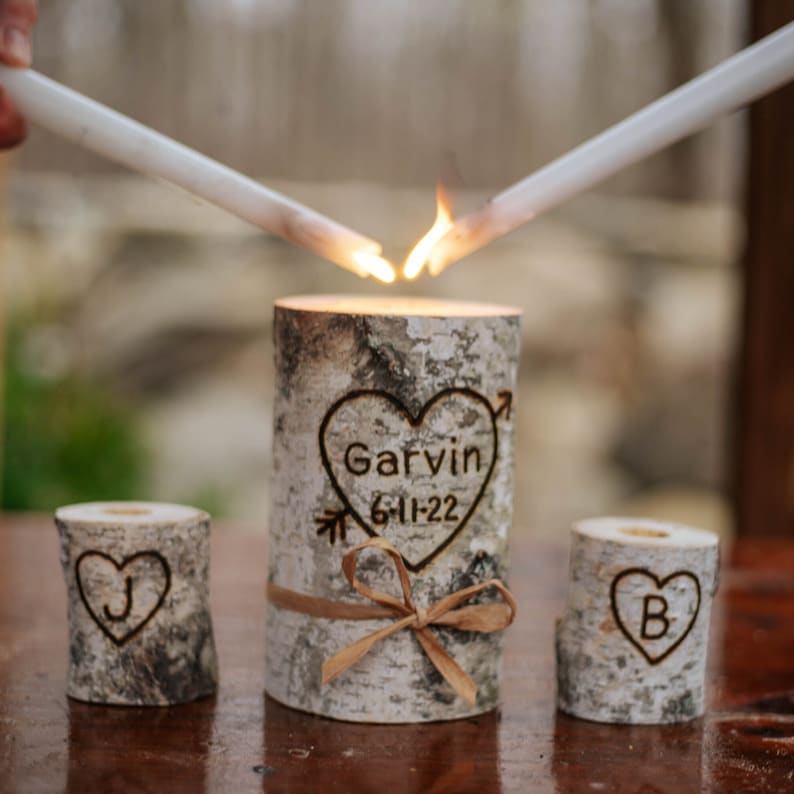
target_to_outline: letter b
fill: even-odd
[[[662,638],[667,632],[669,628],[670,622],[666,615],[668,608],[668,604],[665,598],[655,595],[646,595],[643,599],[643,610],[641,632],[642,639],[653,640]],[[648,623],[657,623],[661,625],[654,631],[649,631]],[[656,602],[656,609],[652,608],[652,602]]]

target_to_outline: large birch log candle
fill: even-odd
[[[68,696],[82,701],[123,705],[166,705],[190,701],[214,692],[217,682],[217,664],[209,606],[208,590],[210,521],[207,513],[188,506],[141,502],[82,503],[57,509],[55,518],[61,545],[61,560],[67,587],[69,638]]]
[[[417,299],[314,297],[280,299],[275,308],[274,474],[270,531],[266,661],[266,691],[289,706],[339,719],[370,722],[420,722],[465,717],[494,708],[498,703],[502,632],[514,615],[514,603],[504,584],[508,563],[508,538],[512,517],[513,423],[511,405],[519,354],[519,310],[499,306]]]
[[[558,624],[556,640],[559,709],[574,716],[601,722],[644,724],[673,723],[692,719],[704,714],[704,682],[711,604],[717,588],[719,559],[717,536],[709,532],[647,519],[602,518],[583,521],[573,526],[568,596],[564,616]]]

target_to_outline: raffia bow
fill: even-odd
[[[344,672],[364,656],[379,642],[404,629],[411,629],[431,662],[455,691],[470,705],[475,704],[477,688],[470,677],[443,648],[429,627],[433,625],[452,627],[461,630],[488,633],[503,630],[513,622],[517,607],[514,597],[499,579],[491,579],[453,592],[426,608],[414,603],[409,575],[399,552],[384,538],[374,537],[355,547],[345,554],[342,561],[342,570],[354,590],[378,606],[333,601],[303,594],[269,583],[267,589],[268,600],[277,607],[321,618],[352,620],[395,618],[392,624],[369,634],[340,650],[322,665],[322,683],[326,684]],[[402,601],[386,593],[368,587],[356,577],[357,555],[366,548],[380,549],[390,556],[398,573],[403,597]],[[492,588],[497,590],[504,599],[503,603],[460,605],[482,592]]]

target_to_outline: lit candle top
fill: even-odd
[[[276,306],[293,310],[343,314],[362,315],[419,316],[426,317],[480,317],[521,315],[521,309],[514,307],[495,304],[408,296],[363,296],[341,295],[300,295],[282,298],[276,301]]]

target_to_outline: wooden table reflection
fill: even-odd
[[[293,711],[262,695],[265,546],[262,538],[222,526],[215,529],[213,556],[213,611],[221,665],[221,688],[216,697],[183,706],[151,709],[95,706],[69,701],[64,696],[66,641],[64,588],[58,563],[56,536],[46,516],[0,519],[0,792],[382,792],[583,792],[604,791],[682,794],[687,792],[794,791],[794,541],[742,541],[726,556],[710,646],[708,716],[688,724],[654,727],[611,726],[579,721],[554,712],[552,624],[560,612],[565,588],[566,556],[564,547],[540,546],[521,534],[515,542],[511,586],[522,608],[507,643],[503,708],[478,719],[428,725],[376,726],[340,723]]]

